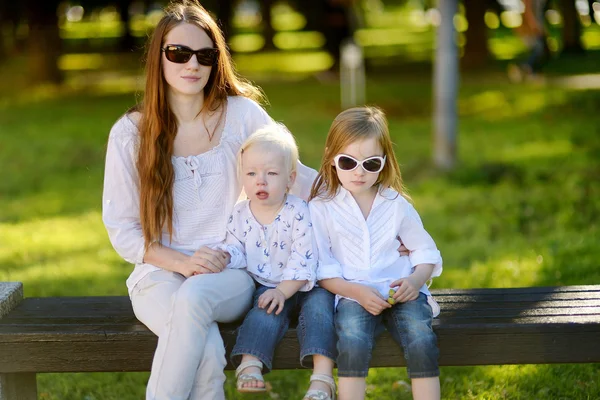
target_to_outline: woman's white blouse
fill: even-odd
[[[175,179],[173,186],[173,238],[169,240],[168,229],[164,229],[162,239],[164,245],[189,255],[202,246],[216,246],[225,240],[227,219],[241,194],[241,188],[236,171],[236,155],[243,141],[255,131],[273,121],[260,105],[248,98],[228,97],[224,126],[220,142],[212,149],[202,154],[185,157],[172,157]],[[146,274],[160,268],[144,262],[144,241],[140,221],[138,176],[136,168],[137,151],[139,144],[137,125],[125,114],[112,127],[108,142],[105,169],[103,201],[103,218],[111,243],[119,255],[136,266],[126,283],[130,294],[135,286]],[[291,191],[302,198],[307,198],[313,181],[316,175],[315,171],[299,163],[297,180]]]
[[[418,214],[412,205],[396,191],[392,189],[379,190],[366,221],[353,196],[342,186],[337,195],[331,200],[316,198],[309,203],[313,224],[313,229],[318,251],[317,280],[333,278],[342,278],[348,281],[362,284],[375,288],[387,299],[390,284],[395,280],[409,276],[417,265],[425,263],[435,265],[431,277],[439,276],[442,271],[442,258],[432,238],[425,230]],[[439,306],[434,302],[426,285],[419,290],[426,294],[435,316],[439,315]],[[410,251],[410,256],[401,256],[398,251],[400,243],[397,237],[401,238],[402,242]]]
[[[246,268],[256,281],[265,286],[274,287],[284,280],[305,280],[309,281],[299,290],[304,291],[310,291],[316,282],[316,255],[314,254],[312,228],[308,205],[304,200],[289,194],[282,208],[271,224],[263,225],[258,222],[251,211],[249,200],[242,201],[236,205],[227,225],[227,248],[232,256],[229,268]]]

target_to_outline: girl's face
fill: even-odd
[[[379,176],[379,173],[371,173],[366,171],[362,166],[359,166],[351,171],[346,171],[336,168],[336,172],[342,186],[356,197],[367,194],[373,194],[377,189],[374,185]],[[338,154],[342,154],[350,156],[359,161],[362,161],[370,157],[379,156],[383,157],[383,150],[376,138],[366,138],[366,139],[354,142],[342,149]],[[332,165],[336,166],[333,160]]]
[[[192,55],[190,59],[184,63],[176,63],[168,60],[163,50],[162,55],[162,64],[164,77],[169,86],[169,95],[190,95],[195,96],[202,94],[211,73],[212,66],[206,66],[199,63],[196,55]],[[165,37],[162,45],[163,49],[170,45],[175,45],[184,46],[194,51],[214,47],[213,42],[204,30],[193,24],[187,23],[181,23],[173,28]]]
[[[242,183],[246,194],[252,203],[261,207],[279,207],[283,202],[287,192],[294,182],[296,174],[295,172],[290,173],[284,156],[276,149],[258,144],[245,149],[242,155]]]

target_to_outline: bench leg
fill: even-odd
[[[0,374],[0,400],[37,400],[37,392],[36,373],[8,373],[6,374]]]

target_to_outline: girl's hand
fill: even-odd
[[[420,287],[421,289],[422,284],[419,285],[415,278],[411,276],[394,281],[390,285],[391,288],[398,287],[395,293],[392,297],[394,298],[395,302],[405,302],[415,300],[418,298]]]
[[[360,305],[373,315],[378,315],[385,309],[392,307],[381,295],[377,290],[368,286],[363,285],[359,288],[356,297],[356,299]]]
[[[399,245],[398,251],[400,254],[400,256],[408,256],[410,253],[410,251],[406,248],[402,242],[400,237],[398,235],[397,238],[400,243],[400,247]]]
[[[258,302],[258,307],[264,309],[268,307],[266,311],[268,315],[276,309],[275,314],[278,316],[284,307],[286,299],[285,295],[278,288],[274,288],[266,291],[259,297]]]
[[[199,273],[217,273],[222,271],[227,265],[229,263],[230,257],[229,253],[221,250],[214,250],[208,247],[203,246],[194,253],[190,258],[190,262],[200,267],[195,275]]]

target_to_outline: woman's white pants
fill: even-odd
[[[154,271],[143,278],[136,286],[131,295],[135,316],[159,337],[146,393],[146,400],[224,400],[225,369],[226,363],[224,344],[218,329],[217,322],[231,322],[243,316],[250,306],[255,286],[251,277],[243,270],[227,269],[219,273],[198,275],[186,279],[179,274],[164,270]]]

